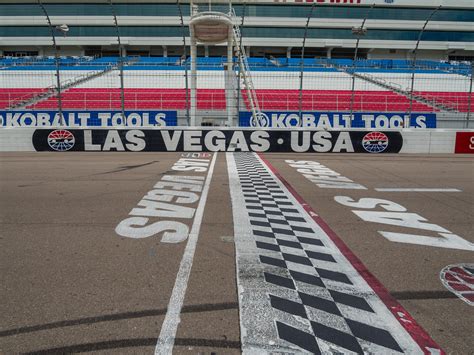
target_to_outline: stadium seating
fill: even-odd
[[[470,63],[466,62],[448,62],[429,60],[417,60],[415,69],[413,66],[413,62],[409,60],[391,59],[359,59],[355,61],[348,59],[304,58],[303,61],[305,68],[318,67],[340,67],[347,68],[354,67],[360,70],[368,69],[395,70],[403,70],[409,72],[413,70],[428,70],[466,75],[470,72],[471,68]],[[36,57],[6,57],[0,58],[0,67],[10,67],[33,66],[39,67],[44,66],[54,66],[56,61],[54,56],[38,56]],[[118,57],[105,57],[95,58],[87,56],[60,56],[60,65],[65,67],[98,65],[112,65],[117,63]],[[271,57],[252,57],[248,58],[249,65],[254,68],[263,67],[300,67],[301,63],[301,58],[275,58]],[[127,57],[125,61],[134,61],[136,65],[166,65],[181,66],[185,63],[180,59],[182,57],[173,56],[169,57]],[[198,57],[197,62],[198,66],[203,65],[207,66],[214,65],[219,68],[226,61],[226,57]],[[188,55],[186,63],[190,65],[190,59]]]
[[[416,95],[422,96],[426,99],[433,101],[433,102],[442,104],[455,110],[461,112],[468,112],[469,108],[469,92],[415,92]],[[472,106],[474,106],[474,102],[472,102]]]
[[[31,88],[0,88],[0,109],[4,109],[8,107],[14,103],[22,100],[26,100],[30,98],[35,95],[45,91],[45,89]]]
[[[125,109],[160,109],[181,110],[186,108],[186,91],[182,89],[125,89]],[[62,103],[64,109],[119,109],[121,104],[120,89],[70,89],[63,93]],[[409,109],[410,103],[406,97],[387,91],[356,91],[354,97],[353,111],[401,112],[405,112]],[[345,111],[350,110],[351,92],[346,90],[304,90],[302,97],[302,109],[308,111]],[[266,111],[279,110],[299,110],[299,90],[257,90],[258,101],[261,109]],[[197,95],[198,109],[209,110],[225,110],[226,106],[224,89],[199,89]],[[30,107],[37,109],[51,109],[57,106],[56,98],[51,98]],[[432,111],[431,107],[418,103],[414,103],[413,110],[421,112]],[[246,94],[243,90],[242,97],[247,104]]]
[[[354,82],[355,86],[353,111],[407,112],[411,104],[407,97],[389,89],[395,88],[409,91],[413,71],[412,62],[408,60],[365,60],[305,58],[302,103],[302,110],[335,111],[346,111],[351,109],[351,101],[352,71],[369,78],[374,78],[388,85],[385,89],[373,81],[357,78]],[[186,97],[183,59],[179,57],[129,57],[130,63],[125,66],[125,105],[127,109],[168,109],[173,110],[186,108]],[[298,110],[301,58],[248,58],[260,107],[264,110]],[[462,74],[471,68],[465,63],[450,63],[421,60],[414,73],[415,77],[414,95],[425,98],[430,103],[437,103],[461,112],[467,112],[469,104],[469,78]],[[31,97],[55,85],[55,57],[36,57],[10,58],[0,58],[2,85],[0,92],[0,108],[6,108],[13,102]],[[84,82],[63,92],[62,102],[65,109],[119,109],[121,105],[119,71],[113,70],[101,76]],[[201,57],[197,59],[198,70],[198,109],[213,110],[225,110],[225,102],[223,65],[226,57]],[[104,68],[117,64],[117,57],[92,58],[88,57],[61,57],[61,82],[71,82],[85,73]],[[52,109],[57,107],[56,98],[51,97],[27,108]],[[416,111],[431,112],[437,109],[415,100],[412,109]],[[246,92],[241,95],[246,104]]]

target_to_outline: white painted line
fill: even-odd
[[[375,188],[376,191],[383,192],[462,192],[461,190],[454,188]]]
[[[197,208],[194,221],[182,259],[170,300],[167,308],[167,312],[160,333],[155,350],[155,354],[172,354],[176,334],[180,319],[180,315],[186,292],[187,286],[191,271],[194,256],[202,220],[215,164],[216,158],[218,153],[215,153],[211,162],[202,193],[200,201]]]

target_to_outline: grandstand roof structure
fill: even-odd
[[[242,31],[243,45],[249,48],[248,55],[256,56],[296,57],[300,55],[304,36],[306,32],[305,57],[352,58],[356,44],[359,39],[359,57],[367,58],[409,59],[419,38],[419,58],[440,60],[470,58],[474,57],[474,2],[466,0],[326,0],[315,3],[307,1],[272,1],[264,0],[244,1],[234,0],[232,4],[237,17],[243,21]],[[111,5],[106,1],[77,1],[43,0],[44,7],[50,18],[53,26],[67,25],[69,30],[66,36],[56,33],[61,55],[92,56],[118,55],[117,32],[121,37],[121,42],[127,55],[154,56],[180,56],[183,52],[183,37],[189,40],[190,5],[187,1],[174,2],[159,0],[140,0],[136,1],[114,0]],[[36,1],[19,0],[7,1],[0,3],[0,55],[8,56],[29,55],[52,55],[53,51],[50,31],[44,13]],[[220,56],[225,54],[225,46],[202,46],[198,55],[203,56]],[[212,0],[212,10],[227,13],[229,2]],[[354,29],[360,27],[364,20],[365,31],[359,38]],[[115,26],[113,14],[116,14],[119,32]],[[210,1],[203,1],[202,5],[195,1],[200,6],[207,7]],[[422,37],[419,31],[425,28]]]

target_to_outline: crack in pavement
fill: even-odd
[[[58,328],[87,324],[119,320],[140,318],[154,316],[165,315],[167,311],[167,307],[160,309],[154,309],[105,315],[99,316],[95,316],[71,320],[67,320],[43,324],[0,331],[0,337],[4,337],[33,332]],[[234,302],[227,302],[229,303],[206,304],[191,305],[183,306],[182,311],[184,313],[193,313],[214,311],[234,309],[238,309],[238,303]],[[154,345],[156,345],[156,339],[154,339]]]
[[[53,354],[61,354],[86,352],[110,349],[126,348],[131,347],[154,346],[156,345],[156,338],[140,338],[131,339],[125,339],[79,344],[61,347],[40,350],[24,353],[30,355]],[[179,346],[188,346],[222,348],[229,348],[240,349],[241,345],[240,341],[223,340],[215,339],[189,338],[175,338],[175,344]]]
[[[142,164],[126,166],[120,167],[114,170],[109,171],[90,175],[91,176],[103,175],[116,173],[134,169],[149,165],[160,162],[158,161],[153,161]]]

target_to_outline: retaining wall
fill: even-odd
[[[425,154],[448,153],[474,153],[474,130],[432,129],[370,130],[358,129],[336,130],[224,128],[189,128],[159,129],[127,128],[109,129],[111,128],[86,129],[62,127],[43,129],[13,127],[0,129],[0,152],[29,151],[132,151],[241,151],[274,152],[355,153],[380,154],[391,153],[412,153]]]

